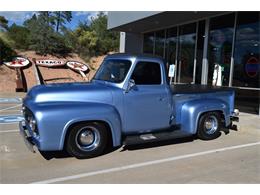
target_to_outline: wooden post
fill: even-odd
[[[38,69],[36,66],[36,59],[34,58],[32,58],[32,65],[34,68],[34,72],[37,84],[38,85],[44,84],[44,81],[41,81],[39,74]]]
[[[21,70],[20,68],[16,68],[15,71],[16,69],[16,92],[20,92],[21,91],[25,92],[25,88],[22,75]]]

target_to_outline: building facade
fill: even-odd
[[[172,64],[176,65],[174,83],[185,83],[215,85],[216,67],[221,67],[218,76],[220,86],[235,88],[236,94],[236,105],[243,111],[258,114],[260,114],[260,39],[260,12],[211,12],[205,12],[108,12],[108,29],[120,31],[120,52],[143,53],[147,53],[157,55],[163,57],[166,61],[168,65]]]

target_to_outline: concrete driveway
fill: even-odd
[[[260,183],[260,116],[241,113],[240,118],[240,129],[237,131],[230,130],[227,134],[223,133],[218,139],[211,141],[204,141],[197,139],[189,138],[144,145],[128,147],[122,147],[96,158],[91,159],[79,160],[62,153],[56,153],[45,155],[38,153],[31,153],[26,147],[18,130],[18,122],[5,120],[5,124],[0,118],[0,183],[215,183]],[[0,103],[0,116],[10,116],[19,115],[21,107],[20,102],[4,102]],[[15,98],[24,94],[8,94],[6,95],[0,95],[0,98]]]

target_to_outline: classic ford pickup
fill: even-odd
[[[78,158],[87,158],[97,156],[102,154],[110,142],[115,147],[124,144],[132,144],[184,137],[194,135],[203,140],[209,140],[217,138],[220,134],[221,128],[230,126],[233,120],[238,121],[238,110],[234,108],[234,91],[228,88],[186,84],[170,85],[168,80],[166,66],[162,58],[144,55],[114,54],[106,57],[91,82],[87,83],[75,83],[40,85],[32,88],[23,101],[23,107],[24,121],[20,121],[20,130],[28,146],[34,150],[35,146],[41,151],[50,151],[65,150],[70,154]]]

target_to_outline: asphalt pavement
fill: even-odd
[[[117,148],[99,157],[89,159],[79,160],[61,152],[55,152],[50,154],[32,153],[26,147],[18,130],[18,122],[20,118],[14,116],[20,116],[21,103],[18,98],[23,97],[24,94],[18,93],[11,94],[0,94],[0,183],[137,183],[231,183],[260,183],[260,116],[241,113],[238,131],[231,130],[222,134],[218,139],[210,141],[204,141],[194,138],[180,139],[150,144],[147,144]],[[2,98],[6,98],[13,101],[2,100]]]

